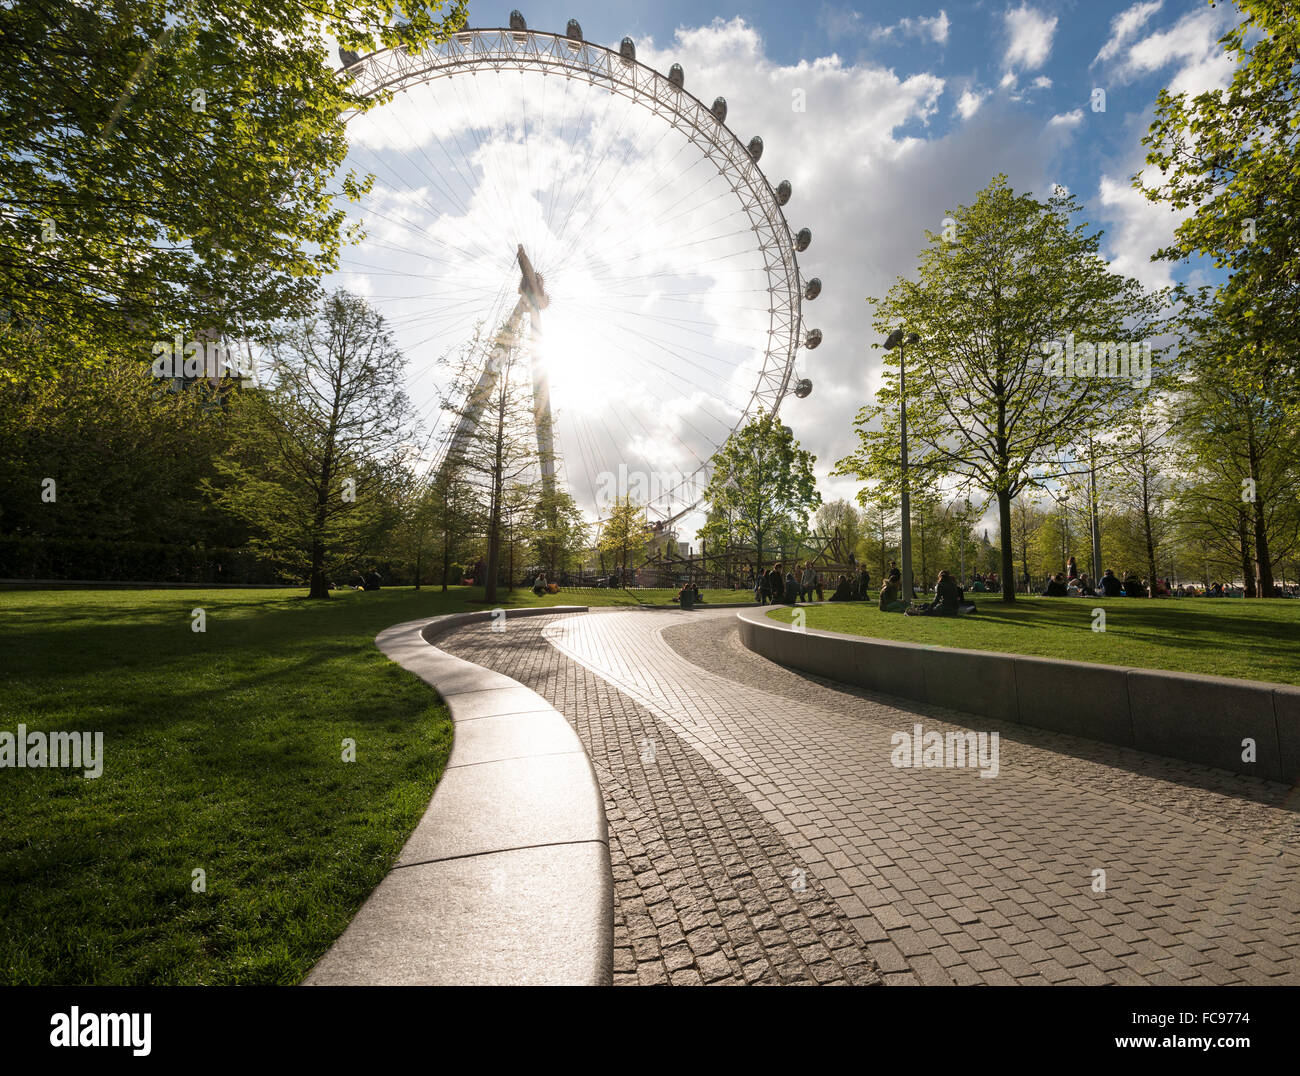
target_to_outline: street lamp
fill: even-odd
[[[906,411],[905,344],[917,344],[921,339],[915,331],[905,335],[903,329],[896,329],[887,339],[884,345],[886,350],[892,350],[897,347],[900,351],[900,424],[901,446],[901,582],[900,591],[904,601],[910,603],[913,597],[910,530],[910,506],[908,472]]]

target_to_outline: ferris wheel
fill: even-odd
[[[433,392],[438,357],[487,327],[494,347],[521,346],[531,350],[533,413],[543,460],[544,488],[562,481],[582,506],[600,515],[614,495],[630,494],[668,523],[698,508],[712,452],[759,411],[776,416],[786,396],[807,397],[813,384],[798,368],[802,350],[819,346],[823,333],[803,324],[803,303],[817,299],[822,281],[802,278],[797,257],[812,243],[809,229],[792,230],[783,212],[793,193],[789,181],[771,184],[760,167],[765,145],[757,135],[744,142],[727,124],[728,104],[720,95],[708,106],[686,89],[685,71],[675,62],[665,75],[640,60],[630,37],[615,50],[585,40],[576,19],[560,34],[531,30],[516,10],[505,28],[464,30],[422,50],[387,49],[362,57],[341,50],[342,75],[363,96],[385,95],[387,103],[351,119],[350,153],[377,180],[360,211],[367,235],[342,261],[341,274],[359,277],[393,326],[412,366],[411,396]],[[472,401],[490,387],[496,367],[489,355],[459,421],[440,428],[428,465],[450,458],[478,419]]]

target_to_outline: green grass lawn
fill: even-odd
[[[0,984],[285,984],[299,981],[381,880],[428,803],[451,749],[452,731],[447,711],[423,682],[387,661],[372,643],[376,632],[403,620],[487,606],[480,589],[340,591],[328,602],[309,603],[298,590],[183,589],[0,590],[0,730],[102,731],[105,769],[97,780],[59,769],[0,769]],[[502,592],[492,606],[666,604],[675,591],[581,590],[541,598],[521,589]],[[206,610],[206,632],[191,631],[191,610]],[[192,891],[193,870],[206,872],[206,893]],[[342,762],[344,738],[356,743],[356,762]],[[712,590],[715,602],[734,595]]]
[[[1010,606],[976,593],[977,614],[958,618],[912,617],[878,611],[875,604],[851,603],[805,607],[807,628],[929,644],[1268,681],[1300,685],[1300,601],[1225,599],[1070,599],[1021,598]],[[1106,631],[1093,632],[1093,609],[1105,609]],[[793,611],[783,607],[769,615],[789,623]]]

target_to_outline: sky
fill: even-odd
[[[530,29],[558,32],[577,17],[587,40],[615,48],[625,34],[636,41],[637,59],[663,72],[680,62],[688,91],[706,104],[725,96],[728,128],[742,141],[763,137],[762,169],[772,184],[787,178],[795,191],[784,211],[791,229],[811,228],[814,241],[799,258],[801,275],[823,280],[822,296],[804,306],[804,325],[824,331],[820,348],[799,350],[795,373],[813,380],[812,396],[783,402],[781,417],[813,455],[823,498],[854,497],[857,483],[828,477],[836,461],[854,449],[853,417],[879,387],[881,359],[868,301],[914,270],[926,234],[1002,172],[1015,190],[1045,197],[1057,183],[1075,194],[1113,269],[1153,286],[1205,278],[1204,268],[1149,260],[1182,218],[1131,187],[1160,88],[1193,93],[1228,83],[1232,68],[1217,41],[1238,17],[1229,5],[1193,0],[905,4],[593,3],[523,8]],[[335,281],[369,296],[392,320],[407,354],[410,391],[429,428],[431,452],[448,429],[437,402],[449,379],[437,358],[464,345],[480,321],[490,336],[518,297],[514,251],[523,243],[551,293],[540,346],[552,383],[564,479],[591,516],[600,515],[611,490],[658,494],[704,461],[745,409],[767,346],[766,277],[747,217],[707,160],[661,117],[582,82],[513,72],[438,79],[353,122],[349,165],[377,175],[376,188],[355,211],[366,232]],[[470,27],[506,25],[508,9],[471,2]],[[684,518],[682,537],[692,541],[694,516]]]

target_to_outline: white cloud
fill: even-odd
[[[876,39],[890,39],[897,36],[932,40],[936,43],[942,45],[947,43],[950,29],[950,21],[945,11],[941,10],[937,16],[931,17],[919,16],[914,18],[906,16],[893,25],[879,27],[871,32],[871,36]]]
[[[1171,210],[1168,206],[1149,202],[1141,191],[1135,188],[1126,179],[1103,176],[1099,187],[1099,200],[1114,224],[1107,237],[1113,255],[1111,265],[1116,272],[1135,277],[1147,287],[1162,287],[1172,283],[1171,262],[1151,262],[1151,254],[1169,242],[1175,229],[1190,213]]]
[[[1149,35],[1130,46],[1124,59],[1115,72],[1117,78],[1127,80],[1160,71],[1176,63],[1181,66],[1167,84],[1172,93],[1187,93],[1192,96],[1206,90],[1226,85],[1233,69],[1233,60],[1219,43],[1219,39],[1232,23],[1232,15],[1222,9],[1207,8],[1184,16],[1167,30]]]
[[[1105,245],[1117,270],[1133,275],[1149,286],[1165,286],[1172,282],[1172,262],[1150,262],[1150,255],[1170,243],[1175,229],[1191,211],[1173,211],[1166,204],[1149,201],[1140,190],[1133,188],[1129,177],[1145,169],[1144,151],[1136,145],[1129,155],[1104,172],[1099,182],[1098,198],[1103,209],[1102,217],[1107,223]],[[1179,19],[1171,28],[1153,33],[1121,50],[1122,59],[1110,70],[1110,76],[1122,82],[1177,66],[1163,81],[1174,92],[1198,93],[1228,85],[1234,65],[1217,41],[1233,22],[1234,13],[1220,9],[1197,10]],[[1134,131],[1145,132],[1153,116],[1150,108],[1134,119]]]
[[[999,84],[1000,89],[1013,89],[1017,83],[1017,78],[1014,72],[1008,71],[1002,78]]]
[[[968,89],[962,93],[957,103],[956,109],[963,119],[968,120],[978,111],[987,93],[978,93]]]
[[[951,24],[945,10],[941,9],[936,16],[905,16],[892,25],[868,24],[859,11],[824,5],[818,15],[818,23],[831,40],[856,37],[865,37],[877,41],[889,41],[904,38],[913,38],[945,45],[948,41]]]
[[[1119,53],[1120,48],[1136,34],[1163,5],[1163,0],[1152,0],[1139,3],[1115,16],[1111,22],[1111,33],[1110,37],[1094,59],[1093,64],[1109,61]]]
[[[1054,15],[1050,17],[1025,5],[1005,12],[1004,22],[1009,41],[1003,60],[1004,67],[1011,69],[1018,68],[1029,71],[1037,69],[1045,63],[1051,51],[1053,39],[1058,20]]]
[[[1071,129],[1081,124],[1084,118],[1084,114],[1082,109],[1076,109],[1066,113],[1054,115],[1048,122],[1049,127],[1065,128]]]

